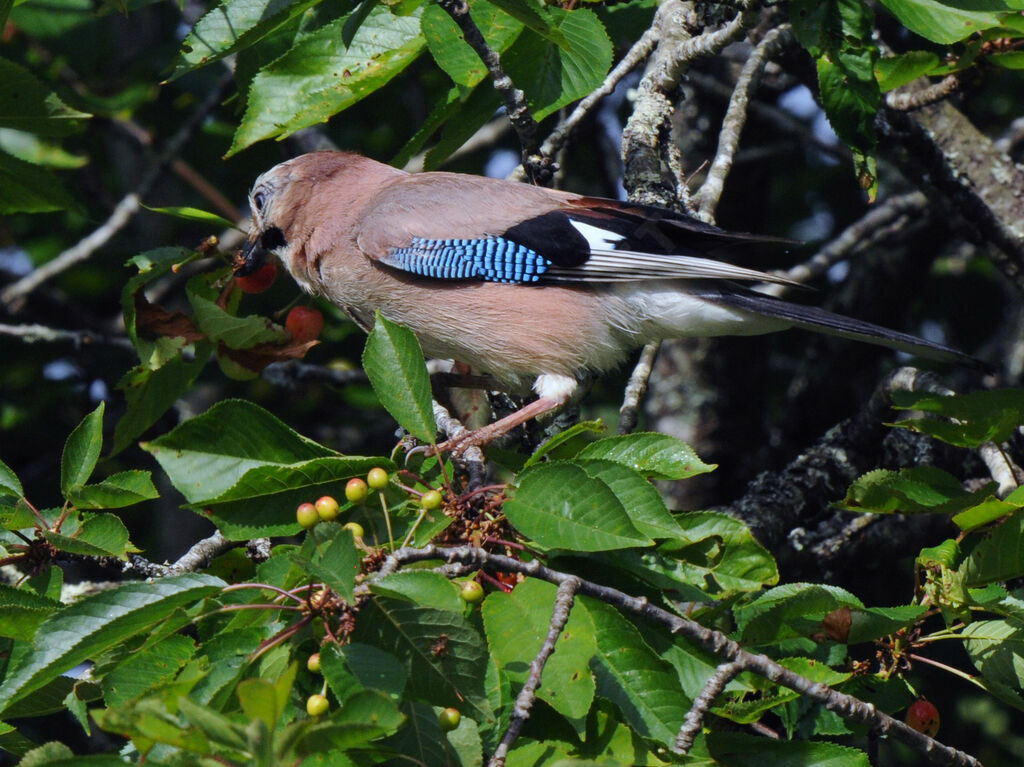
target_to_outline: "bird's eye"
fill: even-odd
[[[256,192],[253,197],[253,203],[256,211],[261,212],[264,206],[265,202],[265,196],[263,192]]]

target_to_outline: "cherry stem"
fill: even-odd
[[[240,583],[225,587],[221,592],[229,592],[244,589],[263,589],[273,591],[280,595],[281,597],[290,598],[301,604],[303,600],[299,599],[296,595],[273,585],[261,583]]]

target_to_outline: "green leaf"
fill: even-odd
[[[0,127],[12,128],[46,136],[65,136],[78,131],[84,127],[83,120],[91,116],[70,108],[60,100],[58,96],[41,83],[25,68],[9,60],[0,58]]]
[[[956,513],[975,505],[992,493],[990,485],[970,494],[963,489],[958,479],[934,466],[924,465],[895,471],[880,469],[869,472],[853,482],[840,506],[848,511],[880,513],[914,513],[919,512]]]
[[[112,455],[121,452],[156,422],[193,384],[205,366],[209,355],[208,346],[204,344],[197,347],[195,358],[188,362],[181,355],[176,355],[153,368],[148,365],[137,366],[128,371],[118,384],[118,388],[124,390],[127,406],[126,410],[114,429]]]
[[[342,497],[347,480],[357,476],[365,476],[371,468],[378,466],[393,470],[393,465],[385,459],[370,457],[346,456],[333,456],[287,465],[266,464],[249,470],[233,486],[216,498],[206,499],[192,507],[201,509],[226,537],[232,540],[248,540],[255,537],[293,535],[301,531],[295,517],[295,511],[299,504],[324,495]]]
[[[0,636],[27,641],[31,640],[39,624],[61,607],[59,602],[37,594],[26,588],[17,589],[0,583]]]
[[[296,751],[301,755],[329,752],[342,751],[363,745],[369,741],[394,732],[403,722],[404,718],[395,704],[384,694],[374,690],[362,690],[349,697],[340,711],[330,716],[323,721],[305,729],[296,742]]]
[[[508,519],[518,530],[541,546],[579,551],[595,551],[652,545],[653,541],[636,529],[618,498],[604,481],[589,476],[582,467],[569,463],[550,463],[535,466],[521,473],[514,497],[505,503],[504,512]]]
[[[864,605],[855,596],[840,588],[834,586],[796,583],[779,586],[769,590],[750,603],[736,606],[733,611],[737,627],[741,633],[742,641],[747,644],[762,644],[797,637],[806,637],[821,630],[821,620],[827,614],[842,607],[854,609],[864,609]]]
[[[637,471],[620,463],[609,460],[576,460],[575,464],[583,468],[588,475],[605,483],[618,498],[634,526],[639,532],[652,538],[677,538],[682,535],[682,531],[668,510],[658,490]]]
[[[431,53],[437,63],[457,85],[472,88],[488,77],[487,68],[477,53],[464,39],[462,32],[451,16],[438,5],[431,3],[424,8],[421,20],[421,30]],[[517,20],[486,0],[475,0],[471,5],[471,15],[490,47],[499,54],[505,51],[524,29],[523,23]]]
[[[217,214],[193,207],[153,207],[141,205],[147,210],[185,220],[209,224],[220,229],[240,229],[237,223]]]
[[[861,0],[792,0],[790,12],[790,17],[794,33],[800,43],[813,57],[818,58],[828,51],[835,51],[846,45],[868,43],[874,26],[873,13],[869,5]]]
[[[96,466],[102,449],[102,436],[103,418],[105,407],[102,401],[93,412],[87,415],[71,433],[65,442],[61,462],[61,489],[66,498],[71,491],[85,485]]]
[[[383,6],[375,6],[346,46],[343,41],[343,30],[348,19],[346,16],[300,38],[288,52],[261,70],[250,86],[246,111],[227,155],[232,155],[260,140],[277,136],[287,136],[302,128],[325,121],[386,84],[419,56],[426,44],[419,30],[419,13],[404,17],[394,16]]]
[[[492,0],[493,4],[541,37],[566,48],[571,44],[562,30],[558,26],[558,17],[551,13],[551,7],[535,0]],[[474,2],[473,8],[477,7]]]
[[[590,666],[595,674],[598,695],[611,701],[618,707],[627,723],[642,737],[653,739],[671,748],[691,704],[680,687],[679,680],[672,666],[658,657],[644,641],[638,630],[611,606],[590,598],[583,598],[579,601],[585,605],[592,618],[599,649]]]
[[[638,432],[633,434],[613,436],[599,440],[583,448],[576,457],[582,459],[607,459],[623,464],[652,479],[666,480],[687,478],[712,471],[716,466],[703,463],[692,448],[683,441],[663,434]]]
[[[874,120],[883,98],[874,74],[874,67],[878,57],[877,49],[870,47],[854,49],[845,49],[824,55],[817,60],[817,66],[820,96],[829,122],[838,137],[852,148],[866,154],[872,150],[878,141],[874,129]]]
[[[352,640],[373,646],[398,658],[408,676],[406,695],[442,706],[455,706],[479,722],[487,722],[493,717],[485,692],[484,679],[488,656],[486,647],[481,637],[459,612],[422,607],[406,601],[377,596],[364,605]]]
[[[0,214],[45,212],[66,209],[73,209],[77,207],[77,203],[62,187],[56,176],[43,167],[26,162],[0,150]]]
[[[87,517],[79,528],[71,536],[44,530],[43,535],[50,544],[64,552],[86,556],[113,557],[125,560],[128,553],[139,551],[129,542],[129,533],[123,522],[114,514],[101,514]]]
[[[126,583],[117,588],[87,597],[71,605],[47,619],[39,628],[31,651],[15,668],[10,669],[0,688],[0,714],[13,704],[80,663],[121,644],[130,637],[149,630],[181,607],[193,604],[226,586],[220,579],[198,574],[185,574],[161,579],[152,583]]]
[[[1013,512],[1024,505],[1024,493],[1020,487],[1004,500],[1001,500],[994,496],[988,496],[980,502],[953,516],[953,522],[965,532],[971,532]]]
[[[320,2],[319,0],[227,0],[201,17],[182,44],[181,54],[171,81],[186,73],[249,47]]]
[[[940,61],[937,55],[930,51],[923,51],[917,50],[898,55],[881,58],[875,63],[875,71],[879,84],[880,89],[883,93],[893,90],[909,83],[918,78],[927,74],[940,65]]]
[[[0,495],[9,495],[18,498],[24,497],[24,491],[19,479],[15,473],[7,464],[0,460]]]
[[[634,550],[615,554],[611,558],[618,566],[659,589],[679,592],[682,598],[701,601],[709,597],[723,599],[738,593],[754,591],[778,583],[779,573],[773,557],[752,535],[746,525],[732,517],[715,512],[689,512],[675,518],[679,529],[675,539],[667,540],[652,551]],[[693,588],[696,592],[688,592],[687,587]]]
[[[396,700],[401,698],[408,680],[405,668],[395,656],[376,647],[358,642],[353,642],[342,646],[330,644],[324,648],[321,653],[325,677],[340,701],[349,693],[335,686],[330,671],[331,664],[336,660],[343,663],[349,674],[367,689],[375,689],[386,693]]]
[[[557,590],[553,584],[529,578],[510,593],[494,592],[489,595],[482,606],[482,618],[493,658],[514,683],[521,684],[527,679],[529,666],[539,651],[548,633]],[[557,641],[556,649],[544,667],[538,695],[560,713],[570,719],[580,719],[585,716],[593,700],[596,687],[589,665],[597,650],[594,625],[585,607],[574,606],[567,624]]]
[[[381,403],[403,428],[419,440],[432,443],[436,440],[430,384],[419,342],[411,331],[386,319],[378,311],[373,329],[368,336],[361,363]]]
[[[421,606],[461,613],[464,604],[459,597],[459,588],[446,577],[440,573],[429,571],[404,571],[389,575],[373,582],[370,589],[373,593],[417,603]]]
[[[355,604],[354,589],[356,576],[360,570],[363,552],[355,547],[352,531],[344,529],[338,523],[328,523],[318,525],[307,533],[306,540],[299,551],[290,553],[292,561],[310,577],[321,581],[351,604]]]
[[[523,468],[527,468],[533,464],[541,462],[546,456],[559,457],[571,457],[579,451],[563,447],[586,434],[602,433],[606,431],[604,423],[600,420],[576,422],[575,424],[544,441],[524,463]],[[567,451],[572,451],[567,455],[562,455]]]
[[[935,43],[950,44],[957,42],[975,33],[1000,24],[1000,14],[1014,9],[1011,5],[999,0],[907,0],[881,0],[882,4],[910,30]]]
[[[987,57],[987,60],[996,65],[1003,68],[1013,70],[1024,70],[1024,52],[1020,51],[1007,51],[992,54]]]
[[[506,71],[516,85],[525,91],[535,120],[540,120],[573,102],[584,97],[601,85],[612,64],[612,44],[599,18],[589,9],[567,10],[554,6],[547,9],[554,23],[567,42],[560,44],[552,42],[531,31],[523,32],[508,50],[502,61]]]
[[[149,471],[131,470],[117,473],[106,478],[99,483],[80,487],[69,492],[67,498],[77,509],[120,508],[159,497],[159,493],[152,482]]]
[[[734,732],[724,732],[712,731],[707,736],[708,750],[718,764],[727,764],[731,767],[763,767],[766,763],[776,767],[872,767],[868,755],[857,749],[821,741],[795,740],[776,740]]]
[[[892,425],[928,434],[949,443],[962,447],[975,448],[988,441],[999,443],[1006,441],[1024,421],[1024,389],[997,389],[950,396],[941,396],[909,392],[894,392],[892,396],[893,406],[899,409],[910,409],[939,414],[950,420],[926,419],[906,419]]]
[[[223,343],[230,349],[247,349],[262,343],[280,344],[290,340],[291,336],[286,329],[274,323],[267,317],[260,315],[236,316],[224,310],[214,302],[190,291],[189,298],[194,310],[192,318],[199,330],[204,333],[213,341]]]
[[[155,687],[169,680],[193,657],[196,648],[193,640],[183,635],[172,635],[130,655],[104,676],[101,683],[104,700],[108,706],[117,708],[140,697]]]
[[[1018,695],[1018,709],[1024,705],[1024,700],[1019,698],[1020,691],[1024,689],[1024,667],[1021,663],[1021,659],[1024,655],[1024,628],[1019,623],[1001,620],[973,621],[964,628],[961,634],[964,640],[964,647],[972,662],[985,679],[1016,691]]]
[[[216,404],[204,413],[182,423],[166,434],[142,446],[156,458],[173,484],[190,503],[199,503],[222,495],[252,469],[269,465],[285,466],[323,457],[338,456],[336,452],[297,433],[269,412],[250,402],[242,400],[225,400]]]
[[[852,610],[850,631],[846,644],[854,644],[870,641],[890,634],[894,634],[902,628],[910,626],[927,611],[927,607],[923,605],[902,605],[890,607],[877,607]]]
[[[966,578],[967,586],[977,586],[1018,577],[1024,573],[1024,511],[1017,511],[1000,524],[985,533],[960,566],[959,570]]]

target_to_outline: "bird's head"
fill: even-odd
[[[258,177],[249,194],[251,221],[249,237],[241,251],[240,257],[236,262],[235,275],[244,276],[255,273],[265,262],[268,253],[281,257],[288,244],[284,233],[283,222],[279,220],[282,205],[280,200],[287,188],[290,174],[287,163],[281,163]]]

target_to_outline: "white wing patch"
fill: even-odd
[[[569,220],[572,226],[586,239],[591,250],[604,250],[614,246],[619,242],[625,239],[625,236],[579,221],[575,220],[570,217]]]

